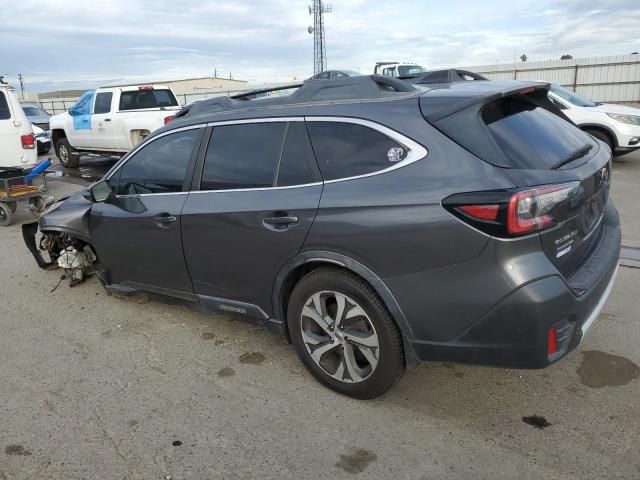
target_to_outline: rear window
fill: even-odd
[[[0,92],[0,120],[6,120],[11,118],[11,114],[6,98],[5,94],[2,92]]]
[[[349,123],[312,121],[307,124],[313,147],[320,169],[325,180],[332,180],[348,178],[373,173],[393,166],[395,162],[402,160],[407,156],[403,147],[385,135],[368,127]]]
[[[175,97],[171,91],[166,89],[155,90],[143,90],[125,91],[121,93],[119,108],[121,110],[130,110],[177,106],[179,105]]]
[[[592,142],[589,136],[559,116],[529,101],[523,97],[516,97],[512,96],[492,102],[483,108],[482,118],[490,133],[512,168],[529,169],[549,169],[571,156],[577,150]]]

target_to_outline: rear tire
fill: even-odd
[[[13,217],[13,211],[11,207],[5,203],[0,203],[0,227],[8,226],[12,223]]]
[[[57,141],[56,146],[56,153],[59,160],[62,165],[67,168],[77,168],[79,165],[79,158],[75,149],[71,146],[66,138],[62,138]]]
[[[287,322],[291,340],[298,355],[305,366],[320,383],[341,394],[360,399],[371,399],[382,395],[396,383],[404,372],[405,366],[401,332],[379,296],[368,283],[351,272],[331,267],[323,267],[309,273],[298,282],[290,297],[287,315]]]
[[[613,155],[615,155],[615,146],[613,140],[609,134],[601,130],[593,129],[585,129],[584,131],[589,134],[608,145]]]

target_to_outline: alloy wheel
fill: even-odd
[[[69,154],[68,150],[65,145],[60,145],[59,148],[59,154],[61,163],[65,164],[66,165],[69,159]]]
[[[302,338],[309,354],[316,364],[334,379],[347,383],[356,383],[366,380],[375,371],[379,357],[379,340],[373,324],[365,311],[355,300],[344,294],[332,291],[324,291],[313,294],[305,303],[300,317]]]

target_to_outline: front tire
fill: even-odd
[[[319,382],[339,393],[360,399],[371,399],[382,395],[398,381],[404,371],[404,355],[400,330],[380,298],[368,283],[351,272],[331,267],[324,267],[313,271],[301,279],[293,290],[289,303],[287,318],[290,337],[298,355],[305,366]]]
[[[605,132],[601,130],[593,129],[585,129],[584,131],[589,134],[608,145],[608,146],[615,157],[615,146],[613,140],[610,135]]]
[[[66,138],[62,138],[57,141],[56,146],[56,153],[59,160],[62,165],[67,168],[77,168],[79,165],[79,157],[76,153],[76,150],[71,146]]]

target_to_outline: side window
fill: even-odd
[[[118,195],[127,195],[176,192],[182,191],[183,184],[192,154],[198,143],[201,133],[201,129],[192,129],[167,135],[151,142],[136,153],[122,166],[117,174],[119,178],[116,191]]]
[[[385,135],[366,126],[355,124],[335,122],[307,122],[309,132],[314,150],[323,176],[325,180],[333,180],[367,174],[388,168],[405,158],[407,153],[403,147]]]
[[[277,165],[283,145],[286,123],[282,122],[247,124],[220,126],[214,128],[205,158],[201,184],[201,190],[218,190],[273,187]]]
[[[318,168],[305,124],[304,122],[290,122],[286,134],[286,139],[278,169],[276,185],[281,186],[303,185],[316,182],[320,180]]]
[[[96,114],[107,113],[111,111],[111,106],[113,94],[112,92],[100,92],[102,93],[97,93],[93,113]]]
[[[6,120],[11,118],[11,113],[9,109],[8,103],[4,93],[0,91],[0,120]]]

